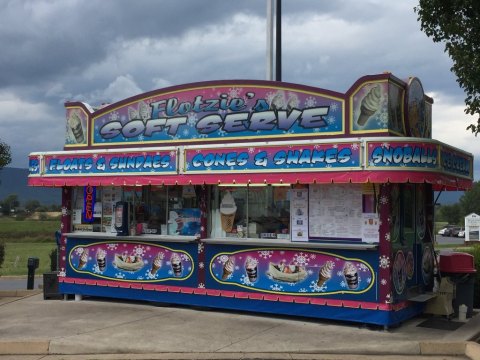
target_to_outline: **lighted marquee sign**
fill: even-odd
[[[46,155],[44,159],[45,162],[44,175],[48,176],[77,175],[108,175],[115,174],[134,175],[150,173],[161,173],[163,174],[176,173],[177,169],[177,160],[176,151],[173,150],[169,151],[152,151],[120,153],[121,152],[101,153],[86,153]]]
[[[404,169],[408,168],[435,169],[439,169],[439,155],[437,143],[421,142],[395,141],[388,141],[386,142],[368,142],[368,167],[381,168],[399,168]]]
[[[167,92],[158,92],[142,99],[119,106],[95,116],[93,120],[92,145],[97,146],[130,143],[180,142],[205,141],[260,137],[297,137],[344,134],[344,100],[341,94],[297,86],[287,87],[276,87],[263,83],[256,84],[251,82],[246,85],[235,83],[228,85],[217,83],[207,86]]]
[[[84,203],[82,215],[83,215],[83,221],[88,223],[92,223],[94,220],[94,210],[96,198],[96,188],[93,186],[84,186]]]
[[[221,172],[232,171],[249,172],[301,171],[331,170],[359,168],[361,147],[359,141],[349,143],[313,144],[305,145],[275,146],[259,146],[227,148],[189,149],[185,151],[185,173],[200,173],[210,171],[217,171]]]

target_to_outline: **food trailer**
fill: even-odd
[[[400,79],[389,73],[361,77],[346,93],[282,82],[242,80],[200,82],[156,90],[96,108],[80,102],[66,102],[66,134],[64,151],[33,153],[29,156],[29,186],[62,187],[62,207],[59,284],[61,294],[108,297],[340,320],[391,326],[421,313],[425,304],[418,300],[432,289],[434,261],[433,242],[434,190],[467,189],[472,185],[473,155],[431,138],[432,99],[425,95],[419,78]]]

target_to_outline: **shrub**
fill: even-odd
[[[474,294],[474,301],[473,305],[475,309],[476,308],[480,307],[480,245],[474,245],[470,247],[461,250],[463,251],[470,254],[474,256],[474,259],[475,267],[477,271],[475,275]]]
[[[39,214],[39,220],[44,221],[48,220],[49,218],[47,214],[42,212],[42,213]]]
[[[53,271],[57,271],[58,266],[57,261],[57,252],[58,252],[57,248],[55,248],[49,253],[50,261],[50,270]]]

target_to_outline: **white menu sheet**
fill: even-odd
[[[290,192],[290,204],[291,226],[291,237],[292,241],[304,242],[308,241],[308,189],[291,189]]]
[[[332,238],[357,239],[361,239],[363,227],[362,200],[362,184],[323,184],[321,185],[311,184],[309,194],[309,233],[310,237]]]

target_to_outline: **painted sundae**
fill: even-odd
[[[98,249],[96,253],[96,259],[99,271],[103,272],[105,270],[106,266],[106,256],[107,252],[106,251],[102,249]]]
[[[257,279],[257,268],[258,262],[256,259],[249,257],[247,257],[245,265],[245,269],[249,280],[251,282],[255,282]]]
[[[170,260],[173,273],[175,277],[180,277],[182,274],[183,269],[182,262],[180,257],[177,253],[173,253]]]
[[[141,256],[137,254],[133,255],[129,255],[126,251],[122,254],[115,254],[115,257],[114,264],[117,268],[128,271],[137,271],[141,269],[144,265],[144,264],[143,260]]]
[[[358,286],[358,274],[356,266],[352,263],[350,262],[346,262],[343,269],[343,273],[347,284],[349,289],[356,289]]]

